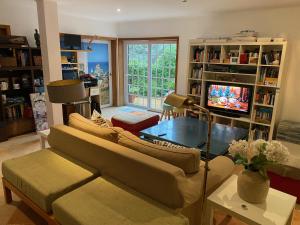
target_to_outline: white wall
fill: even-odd
[[[200,37],[207,37],[211,35],[220,36],[233,34],[245,29],[256,30],[262,36],[275,36],[282,35],[286,36],[288,43],[287,53],[284,74],[286,78],[283,83],[281,107],[280,116],[281,119],[288,119],[300,122],[300,109],[297,105],[300,101],[300,68],[298,68],[300,60],[300,31],[298,24],[300,20],[300,7],[295,7],[291,8],[287,8],[263,10],[247,11],[209,15],[197,18],[181,19],[172,19],[152,21],[126,22],[120,23],[118,29],[118,37],[143,37],[166,36],[180,36],[178,75],[177,88],[178,93],[186,94],[186,82],[188,51],[188,40]]]
[[[19,35],[26,36],[31,46],[35,46],[34,35],[34,29],[38,29],[38,19],[36,6],[36,2],[33,0],[0,0],[0,24],[6,24],[11,26],[11,33],[14,35]],[[66,15],[59,12],[59,26],[60,32],[65,33],[73,33],[104,36],[108,36],[117,37],[117,24],[115,23],[106,22],[84,18],[80,18],[75,15]]]

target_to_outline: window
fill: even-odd
[[[170,93],[175,91],[177,59],[177,40],[172,41],[142,41],[126,42],[125,47],[125,70],[126,74],[125,85],[126,85],[125,89],[126,103],[154,110],[161,110],[164,99]]]

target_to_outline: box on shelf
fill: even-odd
[[[41,66],[42,64],[42,57],[40,56],[33,56],[34,65],[37,66]]]
[[[15,57],[4,57],[0,56],[0,67],[12,67],[17,66],[17,61]]]

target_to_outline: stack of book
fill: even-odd
[[[258,81],[258,84],[261,84],[271,86],[277,86],[278,76],[278,72],[279,74],[278,68],[262,68],[260,74]]]
[[[267,105],[274,105],[275,97],[275,93],[271,91],[267,91],[261,90],[256,94],[256,103]]]
[[[201,84],[195,83],[191,85],[191,94],[194,95],[200,95],[201,91]]]
[[[204,52],[205,54],[204,48],[198,48],[200,47],[196,48],[194,51],[194,55],[193,60],[195,62],[203,62],[204,60]]]
[[[202,77],[203,69],[202,65],[201,67],[195,66],[192,71],[191,78],[197,79],[201,79]]]
[[[7,102],[4,106],[5,110],[5,115],[7,119],[12,120],[16,119],[23,118],[24,114],[24,98],[22,97],[15,97],[13,98],[7,98]]]
[[[273,51],[269,52],[263,53],[262,54],[261,64],[266,65],[278,65],[280,64],[280,60],[282,52],[280,51]]]
[[[272,115],[272,109],[266,108],[260,108],[262,107],[255,109],[254,108],[253,113],[254,117],[256,122],[262,123],[269,124],[271,123]]]
[[[268,128],[256,127],[256,128],[252,130],[253,134],[253,140],[261,139],[268,140],[269,133],[269,129]]]

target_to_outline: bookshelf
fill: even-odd
[[[249,129],[249,135],[252,134],[254,139],[262,138],[270,141],[273,137],[279,93],[282,79],[287,75],[283,73],[283,69],[287,42],[220,42],[214,43],[206,42],[202,40],[191,40],[189,46],[187,85],[187,95],[197,104],[205,106],[206,82],[218,82],[228,84],[246,85],[252,87],[252,98],[250,114],[241,116],[236,118],[215,113],[212,114],[215,122],[224,123],[233,126],[241,127]],[[188,109],[191,114],[196,112],[192,109]]]
[[[7,138],[35,131],[35,127],[30,98],[30,93],[44,92],[41,52],[40,48],[24,47],[17,45],[7,45],[1,44],[0,47],[0,131],[0,141],[6,140]]]

